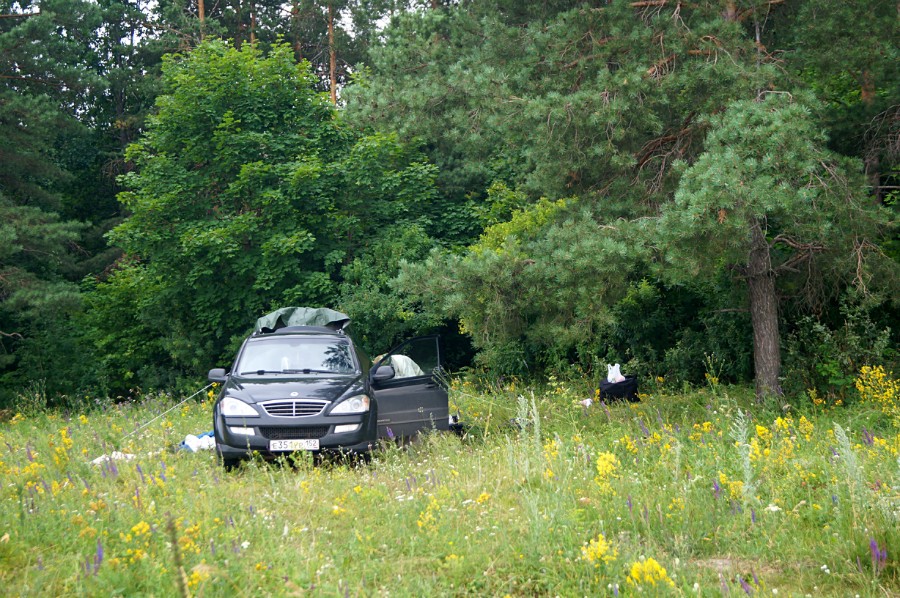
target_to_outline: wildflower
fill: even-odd
[[[476,501],[478,504],[482,504],[486,502],[491,498],[491,494],[484,492],[483,492],[477,497]]]
[[[582,555],[581,559],[588,562],[593,563],[597,566],[602,562],[610,562],[615,561],[618,555],[618,550],[610,545],[601,532],[596,539],[591,539],[590,542],[581,548]]]
[[[143,520],[131,528],[132,534],[136,537],[150,533],[150,526]]]
[[[900,423],[900,380],[893,379],[893,372],[886,372],[882,366],[863,366],[855,385],[862,401],[879,407],[885,415],[891,416]]]
[[[645,584],[653,586],[657,585],[657,583],[664,584],[674,587],[674,582],[668,575],[665,568],[652,558],[647,558],[646,560],[635,562],[631,566],[629,574],[626,581],[630,585],[639,587]]]
[[[543,445],[543,450],[546,461],[550,461],[559,455],[559,443],[555,439],[551,439]]]
[[[877,575],[885,566],[887,558],[887,549],[880,549],[877,540],[874,538],[870,538],[870,550],[873,569]]]
[[[195,568],[192,572],[188,580],[187,584],[188,588],[193,588],[203,582],[207,580],[210,576],[209,572],[204,569],[199,569]]]
[[[619,439],[619,442],[622,443],[627,451],[634,454],[638,453],[638,448],[636,444],[633,439],[626,435]]]
[[[417,522],[417,525],[422,531],[427,532],[432,531],[436,528],[437,522],[436,514],[439,513],[441,507],[437,500],[434,496],[430,496],[429,502],[424,511],[420,512]]]

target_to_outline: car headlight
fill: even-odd
[[[259,417],[259,413],[252,407],[243,401],[232,397],[226,396],[220,404],[221,413],[225,416],[254,417]]]
[[[360,394],[349,398],[336,405],[330,412],[332,415],[361,413],[368,412],[370,407],[370,400],[368,396],[364,394]]]

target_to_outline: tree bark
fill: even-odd
[[[779,381],[781,365],[778,308],[774,272],[772,271],[770,249],[765,237],[760,219],[754,219],[751,223],[751,246],[748,263],[748,279],[751,318],[753,331],[754,361],[756,398],[760,402],[768,396],[783,394]]]
[[[336,90],[337,83],[336,72],[336,57],[334,39],[334,26],[333,7],[331,3],[328,4],[328,33],[329,45],[330,67],[330,85],[331,99],[332,103],[336,105],[337,101]]]
[[[205,9],[204,0],[198,0],[198,15],[200,26],[200,39],[202,42],[204,38],[205,20]]]
[[[293,0],[291,14],[293,45],[295,59],[299,62],[303,57],[300,36],[300,13],[299,0]]]
[[[254,4],[252,0],[251,0],[249,4],[250,14],[250,41],[251,45],[255,45],[257,40],[256,35],[256,9]]]

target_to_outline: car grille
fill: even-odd
[[[278,401],[269,401],[261,404],[268,415],[276,417],[298,417],[313,416],[319,414],[328,403],[326,401],[304,400],[280,400]]]
[[[305,439],[318,439],[324,437],[328,432],[329,426],[288,427],[287,427],[265,426],[260,427],[260,434],[267,439],[272,440]]]

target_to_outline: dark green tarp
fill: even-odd
[[[257,320],[255,330],[257,332],[270,332],[288,326],[319,326],[339,330],[345,327],[349,323],[350,319],[348,315],[326,308],[290,307],[285,307],[265,315]]]

